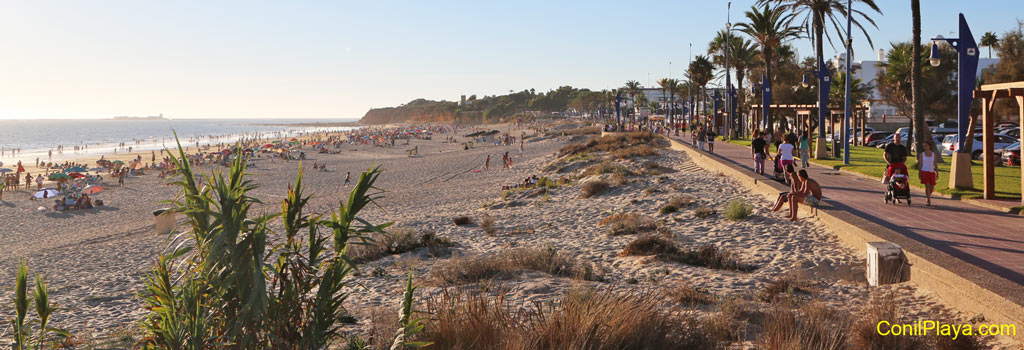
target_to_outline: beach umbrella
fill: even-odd
[[[125,163],[122,161],[120,160],[116,160],[111,163],[116,164],[124,165]]]
[[[281,141],[279,140],[273,140],[272,143],[281,143]]]
[[[299,141],[295,138],[291,138],[290,141]]]
[[[74,166],[63,170],[64,173],[81,172],[86,172],[87,170],[86,168],[78,166]]]
[[[84,177],[86,176],[81,173],[77,172],[73,172],[68,174],[69,177],[75,179]]]
[[[51,198],[55,197],[58,193],[59,192],[52,188],[45,188],[35,192],[33,195],[34,198],[39,199],[47,198]]]
[[[4,173],[13,172],[14,170],[7,168],[0,168],[0,173]]]
[[[65,179],[69,179],[70,178],[68,175],[61,173],[53,173],[47,176],[51,180]]]
[[[90,195],[98,193],[106,189],[102,186],[96,185],[91,185],[84,188],[80,191],[84,194],[90,194]]]
[[[107,168],[101,167],[96,167],[89,169],[89,171],[98,172],[103,172],[108,170]]]
[[[266,148],[270,148],[274,146],[273,144],[264,144],[263,147]]]

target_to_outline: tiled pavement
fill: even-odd
[[[930,246],[1020,285],[1024,285],[1024,217],[1014,214],[1005,213],[957,200],[933,197],[931,207],[925,206],[924,193],[914,190],[912,206],[901,205],[897,206],[884,204],[883,197],[885,186],[877,180],[841,173],[832,169],[812,164],[808,169],[809,176],[821,184],[825,200],[830,206],[847,212]],[[754,172],[749,148],[720,141],[715,144],[715,153],[730,162]],[[689,137],[679,137],[684,142],[689,143]],[[771,167],[766,165],[766,171],[770,173]]]

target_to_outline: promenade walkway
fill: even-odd
[[[901,205],[895,206],[884,204],[883,197],[885,187],[879,180],[841,173],[833,169],[813,164],[807,169],[810,177],[821,184],[827,205],[922,243],[1019,285],[1024,285],[1024,217],[977,206],[963,201],[932,196],[932,206],[925,206],[924,193],[914,190],[912,206]],[[751,176],[760,177],[754,174],[749,148],[718,140],[715,144],[715,159],[749,170]],[[675,138],[689,144],[689,135]],[[771,173],[771,166],[766,164],[766,172]]]

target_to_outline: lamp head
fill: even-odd
[[[941,58],[938,45],[936,41],[932,42],[931,50],[929,58],[929,62],[931,66],[935,67],[939,67],[941,63]]]
[[[801,86],[805,88],[809,86],[809,82],[808,75],[805,73],[802,75]]]

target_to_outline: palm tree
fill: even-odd
[[[669,87],[671,83],[671,79],[667,78],[661,78],[655,83],[661,88],[662,92],[662,107],[666,115],[668,115],[667,108],[664,107],[667,106],[667,101]]]
[[[988,47],[989,55],[990,60],[992,53],[992,48],[998,46],[999,40],[995,33],[988,31],[981,37],[980,44],[984,46]]]
[[[634,80],[630,80],[625,83],[625,88],[626,92],[630,95],[632,106],[636,106],[636,98],[641,92],[642,87],[639,82]]]
[[[921,103],[920,92],[921,88],[920,84],[922,75],[921,58],[921,25],[920,0],[911,0],[912,20],[912,47],[911,68],[912,72],[911,83],[911,88],[913,119],[913,128],[908,130],[908,138],[907,142],[915,142],[916,150],[922,149],[925,132],[924,117]],[[918,135],[915,140],[914,134]]]
[[[847,2],[842,0],[759,0],[758,3],[776,3],[784,10],[795,16],[802,17],[800,25],[803,29],[812,39],[815,45],[816,55],[818,62],[818,69],[823,69],[823,44],[825,39],[832,43],[832,33],[826,30],[826,21],[830,23],[840,41],[845,43],[844,32],[841,28],[840,18],[845,19],[848,15],[848,10],[852,13],[851,23],[859,28],[867,39],[873,49],[873,42],[863,26],[861,20],[868,22],[877,29],[875,22],[862,11],[853,9],[847,9]],[[881,12],[874,0],[857,0],[853,2],[862,3],[881,15]],[[827,87],[818,85],[819,91]],[[818,117],[822,119],[825,113],[820,113]]]
[[[689,67],[687,73],[690,80],[700,91],[698,96],[702,97],[697,101],[702,101],[705,95],[705,86],[712,80],[714,67],[710,60],[705,56],[699,55],[694,58]]]
[[[729,35],[730,43],[729,47],[730,55],[730,64],[734,70],[737,83],[737,92],[739,100],[738,106],[742,107],[745,102],[745,93],[743,82],[748,69],[756,66],[761,63],[759,59],[760,52],[750,40],[737,35]],[[725,30],[721,30],[716,36],[709,45],[708,54],[711,55],[715,64],[724,67],[724,51],[726,34]],[[740,110],[736,112],[742,114]]]
[[[772,7],[766,3],[761,11],[754,5],[751,10],[744,12],[748,22],[736,24],[738,30],[748,35],[761,46],[761,56],[765,65],[766,87],[771,88],[773,79],[772,68],[774,61],[773,52],[781,46],[786,41],[799,37],[799,28],[789,25],[794,14],[787,14],[777,7]],[[770,123],[771,119],[771,109],[763,118]]]

